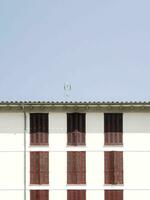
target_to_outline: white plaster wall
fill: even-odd
[[[49,199],[52,200],[61,200],[59,199],[63,200],[67,200],[67,191],[65,190],[53,190],[49,191]]]
[[[150,198],[150,190],[125,190],[124,193],[124,200],[149,200]]]
[[[24,161],[23,152],[0,152],[0,189],[19,189],[23,188],[24,166]]]
[[[104,200],[104,191],[102,190],[87,190],[86,195],[86,200]]]
[[[124,130],[123,139],[124,147],[125,149],[136,150],[142,150],[140,151],[146,150],[150,150],[150,113],[124,113],[123,118],[123,124]]]
[[[149,188],[150,190],[150,171],[149,173],[150,167],[150,152],[124,152],[124,183],[125,187],[132,188],[136,188],[145,189]]]
[[[86,152],[86,171],[87,187],[90,188],[94,188],[92,189],[102,187],[104,184],[104,153],[102,152]]]
[[[67,142],[67,136],[66,131],[67,133],[67,128],[66,113],[50,113],[49,116],[49,144],[51,151],[60,150],[64,150],[66,148]]]
[[[66,188],[67,180],[67,153],[65,152],[50,152],[49,156],[50,160],[49,164],[50,168],[49,167],[50,177],[49,179],[50,183],[50,187],[57,189],[62,188],[60,189]]]
[[[141,133],[145,132],[146,133],[150,133],[150,113],[140,113],[134,112],[136,113],[124,113],[123,116],[124,121],[123,122],[124,132],[135,133]]]
[[[30,149],[28,149],[30,146],[30,113],[26,113],[26,147],[28,151]]]
[[[104,129],[104,120],[103,113],[96,113],[88,112],[90,113],[86,113],[86,145],[87,149],[97,150],[103,147],[104,145],[104,133],[103,135]]]
[[[23,150],[23,132],[24,132],[23,128],[24,128],[23,124],[24,122],[23,113],[0,113],[0,149],[1,151],[18,150]]]
[[[23,113],[0,113],[0,132],[3,133],[23,133],[23,129],[24,125],[23,127],[24,122]]]
[[[9,199],[14,200],[24,200],[24,194],[22,190],[15,191],[14,189],[14,191],[12,190],[7,191],[9,190],[1,190],[0,193],[0,199],[3,200],[11,200]]]

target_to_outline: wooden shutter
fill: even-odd
[[[40,184],[40,177],[39,172],[40,172],[39,157],[39,152],[30,152],[30,184]]]
[[[114,154],[114,183],[117,184],[123,184],[123,152],[115,151]]]
[[[86,200],[86,190],[67,190],[67,200]]]
[[[116,151],[112,151],[110,152],[104,152],[105,160],[105,184],[123,184],[123,152]]]
[[[105,184],[113,184],[114,182],[114,157],[113,152],[104,152],[104,156],[105,158],[104,162],[105,166]]]
[[[67,134],[68,132],[67,137],[68,145],[74,145],[72,146],[81,145],[85,145],[85,122],[86,124],[85,119],[85,113],[68,113],[67,116]]]
[[[40,184],[48,184],[49,182],[49,164],[48,159],[49,161],[49,156],[48,152],[39,152],[40,156],[39,158],[40,160]]]
[[[30,116],[30,144],[33,145],[47,145],[48,143],[48,114],[46,113],[31,113]]]
[[[123,200],[123,190],[105,190],[105,200]]]
[[[86,182],[86,156],[85,152],[67,152],[67,183],[70,184],[85,184]]]
[[[108,145],[121,145],[123,142],[123,117],[122,113],[105,113],[104,116],[104,124],[105,140],[105,144]]]
[[[49,200],[49,191],[47,190],[30,190],[30,200]]]
[[[30,152],[30,183],[33,184],[48,184],[49,182],[49,153],[47,152]]]

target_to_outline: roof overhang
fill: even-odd
[[[6,110],[13,111],[13,110],[20,111],[25,110],[30,112],[39,111],[39,112],[43,111],[61,111],[61,110],[78,112],[79,111],[91,111],[114,112],[112,111],[116,112],[131,111],[129,112],[138,111],[149,112],[150,110],[150,102],[62,102],[38,101],[23,101],[15,102],[1,101],[0,104],[0,111]]]

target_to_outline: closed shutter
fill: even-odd
[[[86,182],[86,157],[85,152],[76,152],[76,157],[77,171],[77,183],[80,184],[85,184]]]
[[[67,183],[70,184],[85,184],[86,182],[86,157],[85,152],[67,152]]]
[[[48,184],[49,182],[49,153],[47,152],[30,152],[30,183],[33,184]]]
[[[105,158],[104,162],[105,166],[105,184],[113,184],[114,182],[114,156],[113,152],[104,152],[104,156]]]
[[[105,160],[104,162],[105,166],[105,184],[123,184],[123,152],[116,151],[112,151],[110,152],[104,152]]]
[[[47,145],[48,143],[48,114],[46,113],[31,113],[30,116],[30,144],[33,145]]]
[[[105,113],[104,116],[104,124],[105,140],[105,144],[108,145],[121,145],[123,142],[123,117],[122,113]]]
[[[77,184],[77,169],[76,156],[76,152],[67,152],[67,183],[70,184]]]
[[[30,190],[30,200],[49,200],[49,191],[47,190]]]
[[[39,152],[30,152],[30,184],[40,184],[40,177],[39,172],[40,172],[39,157]]]
[[[86,190],[68,190],[67,193],[67,200],[86,200]]]
[[[123,200],[123,190],[105,190],[105,200]]]
[[[48,159],[49,161],[49,156],[48,152],[40,152],[40,158],[39,156],[40,162],[40,184],[48,184],[49,182],[49,172],[48,174],[49,170],[49,164]]]
[[[114,183],[117,184],[123,184],[123,152],[115,151],[114,154]]]
[[[72,145],[74,146],[81,145],[85,145],[85,122],[86,124],[85,119],[85,113],[68,113],[67,116],[67,141],[68,145]]]

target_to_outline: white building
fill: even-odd
[[[142,102],[127,103],[117,102],[82,102],[59,102],[0,102],[0,200],[49,200],[100,200],[123,200],[142,200],[150,200],[150,103]],[[71,113],[72,118],[70,118],[68,113]],[[79,113],[83,113],[82,117]]]

